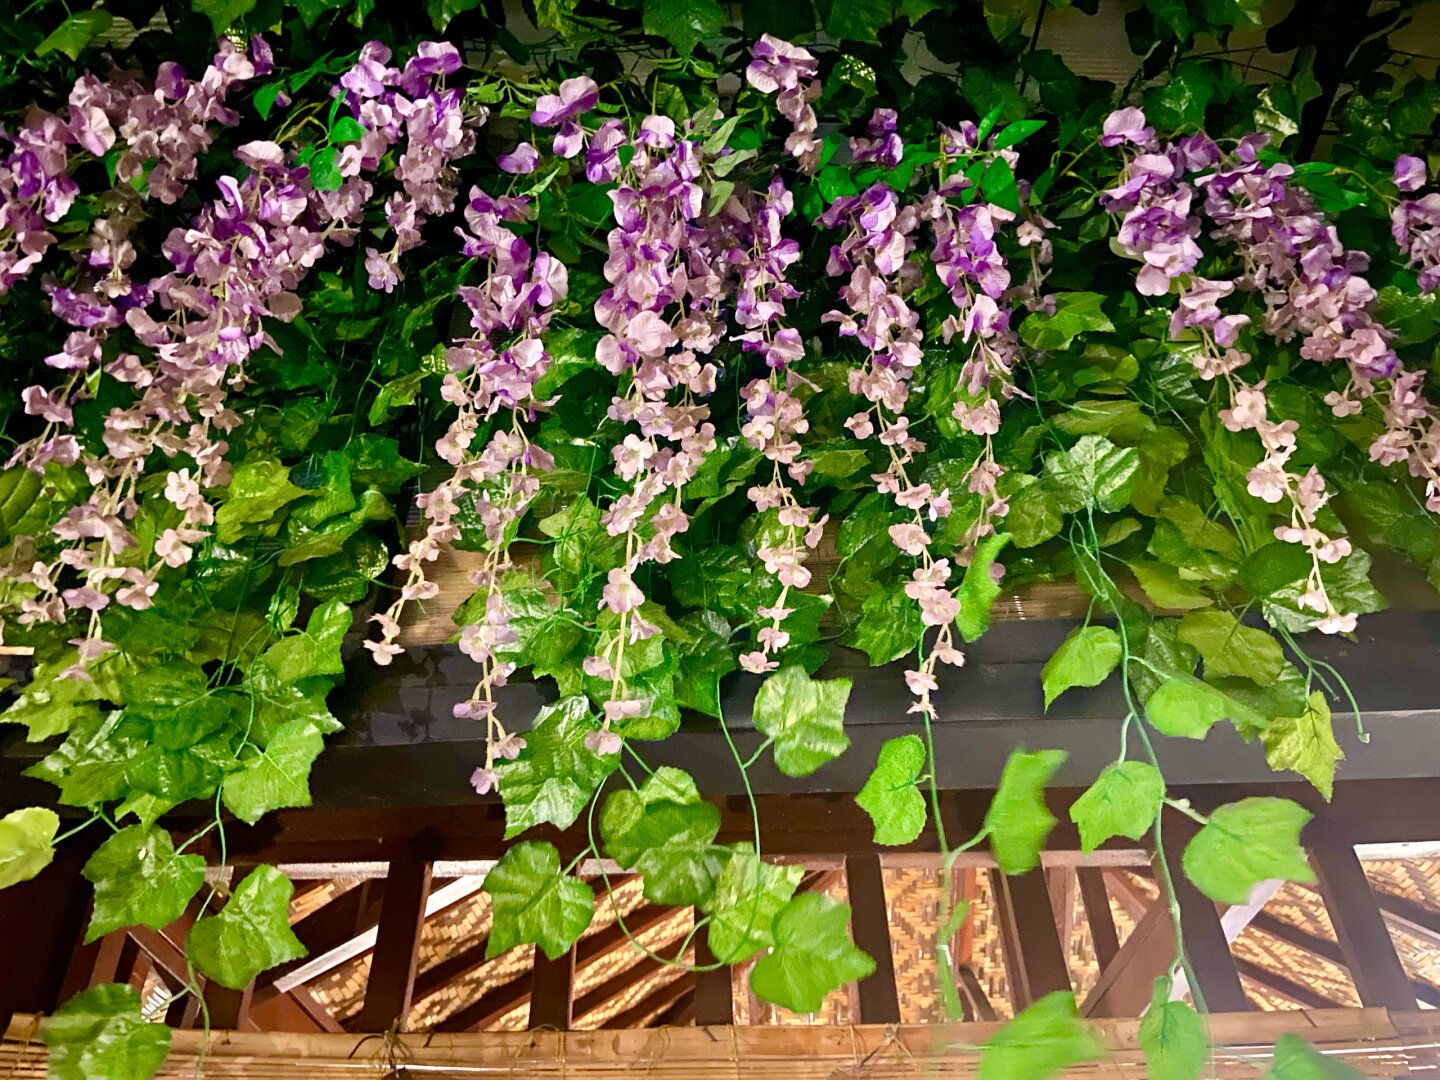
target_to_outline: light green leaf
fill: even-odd
[[[774,740],[774,760],[782,773],[794,777],[809,775],[844,752],[851,742],[843,729],[844,709],[852,686],[849,678],[813,680],[802,667],[791,665],[769,676],[756,694],[752,718],[757,729]]]
[[[47,808],[32,807],[13,811],[0,820],[0,889],[31,879],[48,866],[54,857],[53,841],[59,826],[59,817]]]
[[[1184,849],[1183,864],[1186,875],[1208,898],[1230,904],[1247,904],[1254,886],[1262,880],[1275,879],[1312,883],[1316,880],[1299,842],[1300,832],[1312,815],[1300,805],[1289,800],[1271,797],[1252,797],[1219,807]]]
[[[1145,702],[1145,715],[1152,727],[1166,735],[1203,740],[1213,724],[1228,717],[1240,731],[1264,730],[1268,722],[1263,715],[1219,689],[1188,675],[1177,675],[1163,682]]]
[[[66,732],[80,721],[100,719],[100,709],[94,702],[103,697],[93,681],[73,678],[59,679],[58,674],[75,662],[77,655],[73,649],[60,661],[38,664],[23,692],[0,716],[0,721],[26,725],[28,742],[38,742]]]
[[[1041,677],[1046,709],[1062,692],[1073,687],[1094,687],[1104,683],[1120,661],[1122,650],[1119,635],[1107,626],[1093,625],[1074,629],[1042,668]]]
[[[1046,459],[1044,482],[1055,496],[1060,510],[1066,514],[1088,508],[1115,513],[1128,505],[1139,465],[1139,453],[1133,448],[1121,448],[1102,436],[1083,436],[1068,452],[1050,454]]]
[[[1209,1055],[1205,1022],[1188,1003],[1170,1000],[1173,980],[1167,975],[1156,979],[1151,1003],[1139,1027],[1138,1039],[1145,1057],[1149,1080],[1199,1080]]]
[[[1365,1074],[1341,1059],[1324,1055],[1319,1052],[1300,1036],[1293,1034],[1284,1034],[1277,1041],[1272,1065],[1261,1080],[1364,1080]]]
[[[128,985],[103,984],[73,997],[43,1024],[42,1035],[48,1051],[48,1080],[148,1080],[157,1073],[169,1052],[171,1032],[163,1023],[148,1023],[143,1017],[140,995]]]
[[[264,526],[288,503],[308,493],[289,481],[289,468],[273,458],[258,458],[245,461],[236,467],[220,508],[216,511],[216,536],[222,543],[233,544],[252,531],[264,532]],[[252,530],[252,526],[262,527]]]
[[[918,837],[926,821],[925,800],[916,783],[926,763],[927,755],[923,741],[915,733],[888,739],[882,747],[874,770],[856,797],[856,802],[873,820],[875,842],[888,845],[907,844]]]
[[[903,584],[873,592],[863,601],[861,618],[844,639],[844,644],[865,651],[872,666],[883,665],[915,651],[924,630],[918,603],[905,594]]]
[[[1114,326],[1102,308],[1103,294],[1092,292],[1061,292],[1054,295],[1056,305],[1054,314],[1032,313],[1020,324],[1019,335],[1026,344],[1037,350],[1053,351],[1067,348],[1078,334],[1091,331],[1108,332],[1114,330]]]
[[[770,947],[774,941],[772,929],[775,917],[791,898],[803,875],[803,867],[798,864],[774,865],[760,860],[748,845],[740,845],[732,852],[716,884],[714,896],[709,906],[708,942],[712,953],[721,963],[730,964],[742,962],[761,949]]]
[[[760,998],[801,1014],[818,1012],[827,994],[851,981],[868,977],[876,970],[873,959],[853,944],[849,934],[850,907],[813,891],[792,898],[776,916],[773,924],[774,948],[755,963],[750,976],[751,987]]]
[[[95,38],[107,32],[113,24],[113,15],[101,9],[90,9],[70,14],[62,23],[35,47],[35,56],[43,56],[52,51],[60,51],[74,61]]]
[[[205,859],[197,854],[177,855],[169,834],[164,829],[135,825],[116,832],[97,849],[81,872],[96,888],[92,915],[85,941],[90,942],[114,930],[139,924],[159,930],[181,917],[189,901],[204,883]]]
[[[496,763],[501,776],[499,790],[506,809],[506,839],[545,822],[562,829],[570,828],[602,782],[619,764],[619,754],[598,755],[584,746],[584,737],[600,728],[584,695],[571,695],[541,709],[531,729],[523,735],[527,744],[515,761]]]
[[[723,851],[713,845],[720,823],[719,809],[701,799],[692,778],[681,770],[664,766],[647,779],[638,791],[622,790],[608,796],[601,814],[600,830],[606,852],[625,868],[638,870],[644,877],[644,896],[654,903],[672,905],[706,905],[714,895],[716,882],[724,868]]]
[[[350,609],[339,600],[328,600],[312,611],[304,632],[285,636],[265,650],[259,658],[283,683],[294,683],[304,678],[317,675],[335,675],[344,673],[344,664],[340,654],[340,646],[352,620]]]
[[[1043,796],[1044,786],[1068,755],[1064,750],[1046,750],[1031,752],[1018,749],[1012,752],[1004,768],[998,788],[984,820],[984,829],[989,835],[992,850],[1001,869],[1008,875],[1024,874],[1038,866],[1044,842],[1057,820],[1046,807]]]
[[[1273,770],[1291,769],[1308,779],[1327,801],[1331,800],[1337,763],[1345,757],[1335,739],[1330,708],[1323,692],[1313,691],[1308,697],[1306,710],[1299,716],[1275,718],[1261,735],[1267,762]]]
[[[1088,854],[1105,841],[1117,835],[1138,841],[1148,832],[1161,808],[1165,792],[1165,783],[1159,771],[1150,764],[1136,761],[1125,761],[1108,765],[1090,788],[1071,805],[1069,815],[1080,831],[1082,851]]]
[[[187,935],[186,952],[199,971],[224,986],[242,991],[263,971],[306,955],[307,950],[290,929],[288,912],[293,886],[282,872],[271,866],[259,866],[243,879],[219,914],[199,919]]]
[[[1196,582],[1185,577],[1177,567],[1166,563],[1135,560],[1128,564],[1146,595],[1158,608],[1186,611],[1214,605],[1213,599],[1201,590]]]
[[[594,913],[594,893],[588,885],[561,872],[558,850],[549,843],[529,841],[512,846],[485,878],[483,887],[493,900],[493,920],[486,950],[486,958],[493,958],[521,943],[535,943],[551,959],[559,959],[588,927]]]
[[[1046,1080],[1075,1065],[1100,1059],[1105,1055],[1102,1045],[1078,1018],[1074,994],[1058,990],[1042,997],[1003,1028],[987,1046],[976,1074],[977,1080]]]
[[[725,23],[725,12],[715,0],[644,0],[643,7],[644,32],[666,39],[680,56],[690,56],[697,44],[718,32]]]
[[[1011,536],[1007,533],[998,533],[988,537],[978,545],[971,563],[967,566],[957,597],[961,606],[956,618],[956,626],[965,642],[975,641],[988,629],[993,605],[1002,590],[991,569],[1002,549],[1010,542]]]
[[[228,809],[247,824],[253,824],[264,814],[276,809],[310,806],[309,774],[314,761],[323,748],[323,736],[308,719],[299,719],[283,724],[271,737],[263,749],[252,745],[240,756],[238,769],[228,774],[222,783],[222,800]]]
[[[1234,676],[1245,677],[1263,685],[1277,679],[1285,662],[1283,651],[1279,643],[1265,631],[1242,625],[1232,613],[1218,610],[1188,612],[1180,621],[1179,638],[1199,650],[1204,664],[1204,675],[1210,679]]]

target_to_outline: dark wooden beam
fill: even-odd
[[[853,855],[846,859],[845,868],[849,901],[852,909],[851,924],[855,944],[875,960],[875,972],[858,983],[859,1020],[863,1023],[898,1023],[900,1018],[886,896],[882,869],[878,854]]]
[[[696,1012],[696,993],[688,988],[673,1005],[656,1015],[649,1023],[649,1027],[668,1027],[687,1026],[695,1022]]]
[[[0,926],[6,927],[4,978],[0,978],[0,1024],[7,1025],[15,1012],[51,1012],[68,996],[87,987],[66,980],[71,960],[87,923],[91,888],[79,873],[93,849],[85,833],[60,849],[49,866],[32,879],[0,890]],[[97,962],[108,963],[114,958],[99,944],[86,950],[89,968],[83,979],[88,986]]]
[[[1261,986],[1291,1001],[1305,1009],[1318,1010],[1338,1008],[1341,1004],[1311,988],[1300,984],[1248,960],[1238,958],[1235,962],[1240,974]]]
[[[1410,982],[1397,953],[1379,904],[1352,847],[1318,848],[1311,853],[1311,862],[1340,947],[1363,1005],[1401,1010],[1412,1010],[1418,1007]]]
[[[295,923],[291,930],[306,948],[305,956],[278,966],[263,974],[257,982],[262,986],[267,985],[297,969],[313,958],[329,952],[376,926],[380,914],[386,879],[377,878],[362,881]]]
[[[1008,876],[998,870],[991,870],[991,879],[1006,966],[1015,999],[1014,1005],[1017,1012],[1053,991],[1072,989],[1063,947],[1060,941],[1044,874],[1036,871],[1020,876]]]
[[[1210,1012],[1241,1012],[1250,1010],[1251,1004],[1241,985],[1233,956],[1215,904],[1191,883],[1182,870],[1183,847],[1199,828],[1194,822],[1180,814],[1167,811],[1163,831],[1163,840],[1186,947],[1186,958],[1197,984],[1190,989]],[[1164,879],[1156,867],[1156,879]]]
[[[1101,969],[1096,983],[1081,1006],[1081,1015],[1091,1018],[1114,1018],[1139,1016],[1151,999],[1154,979],[1165,972],[1174,960],[1176,948],[1173,924],[1167,904],[1160,898],[1152,904],[1136,924],[1112,961]]]
[[[702,1026],[726,1026],[733,1023],[733,986],[731,966],[722,965],[707,971],[698,971],[693,974],[694,993],[691,999],[695,1024]],[[695,938],[695,963],[698,968],[718,963],[703,933]]]
[[[606,1029],[632,1029],[644,1026],[648,1019],[668,1008],[686,994],[692,992],[692,988],[683,976],[678,976],[658,988],[635,1004],[617,1014],[600,1025]]]
[[[1346,957],[1336,941],[1314,935],[1305,930],[1266,912],[1259,912],[1250,923],[1252,927],[1291,946],[1314,954],[1338,966],[1348,968]],[[1418,1001],[1433,1008],[1440,1008],[1440,988],[1421,980],[1410,979],[1411,989]]]
[[[1081,896],[1099,967],[1102,971],[1114,960],[1120,946],[1111,908],[1103,870],[1098,867],[1079,867],[1076,872]]]
[[[961,964],[956,971],[957,986],[966,1005],[966,1020],[993,1022],[999,1018],[984,988],[974,970],[967,964]]]
[[[126,935],[124,931],[115,931],[87,944],[78,945],[70,956],[60,991],[57,997],[61,1003],[76,994],[104,983],[117,981],[121,956],[124,947]]]
[[[1378,903],[1387,920],[1395,927],[1433,947],[1440,948],[1440,914],[1406,898],[1381,891],[1376,894]]]
[[[431,863],[414,856],[391,861],[364,1002],[355,1022],[358,1031],[385,1032],[398,1023],[403,1026],[411,1005],[417,964],[417,953],[431,881]]]
[[[261,1031],[312,1033],[340,1033],[345,1029],[324,1006],[302,985],[285,992],[272,991],[269,995],[257,990],[248,1015]]]
[[[203,994],[210,1027],[221,1030],[254,1031],[259,1028],[248,1015],[252,994],[252,987],[236,991],[209,980],[205,985]]]
[[[531,971],[530,1007],[528,1025],[529,1029],[569,1030],[571,1024],[576,954],[574,948],[569,949],[559,958],[552,960],[537,948]]]

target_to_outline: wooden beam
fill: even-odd
[[[1075,870],[1099,967],[1102,972],[1114,960],[1120,946],[1111,908],[1103,870],[1096,867],[1082,867]]]
[[[851,923],[855,944],[875,960],[875,972],[858,983],[859,1020],[863,1023],[898,1023],[900,1018],[886,896],[882,869],[878,854],[848,856],[845,865],[848,894],[852,910]]]
[[[1440,948],[1440,914],[1401,896],[1379,891],[1375,896],[1388,923],[1433,947]]]
[[[688,988],[674,1004],[655,1016],[649,1023],[649,1027],[677,1027],[688,1026],[695,1022],[696,1010],[696,993]]]
[[[956,973],[957,984],[960,992],[966,1003],[966,1019],[980,1021],[996,1021],[997,1014],[984,988],[974,970],[967,964],[958,965]]]
[[[1018,876],[1008,876],[998,870],[991,870],[992,894],[997,905],[1003,952],[1017,1013],[1052,991],[1072,989],[1063,947],[1060,941],[1044,874],[1037,871]]]
[[[530,976],[530,1006],[528,1026],[531,1030],[542,1028],[561,1031],[569,1030],[571,1025],[576,953],[573,947],[553,961],[537,948]]]
[[[205,984],[203,994],[210,1027],[222,1030],[245,1031],[255,1031],[259,1028],[248,1015],[252,994],[252,986],[238,991],[220,985],[212,980]]]
[[[683,977],[678,976],[658,988],[635,1004],[617,1014],[601,1026],[606,1029],[630,1029],[644,1026],[646,1021],[656,1014],[668,1008],[686,994],[691,992],[692,988]]]
[[[1311,854],[1311,862],[1319,879],[1318,884],[1353,982],[1364,1005],[1394,1009],[1414,1009],[1418,1007],[1410,982],[1397,953],[1378,902],[1352,847],[1315,849]]]
[[[1154,979],[1168,969],[1175,956],[1176,948],[1173,924],[1167,903],[1162,898],[1155,900],[1136,924],[1112,961],[1100,970],[1099,978],[1080,1008],[1081,1015],[1090,1018],[1113,1018],[1139,1016],[1151,999]]]
[[[1163,839],[1185,942],[1187,960],[1199,986],[1191,989],[1210,1012],[1244,1012],[1252,1006],[1241,985],[1227,936],[1214,902],[1202,894],[1188,879],[1182,869],[1183,847],[1199,828],[1195,823],[1175,812],[1164,821]],[[1157,879],[1164,878],[1156,869]]]
[[[1338,1008],[1340,1003],[1311,988],[1302,985],[1246,959],[1236,959],[1235,963],[1239,974],[1306,1009],[1320,1010]]]
[[[57,997],[62,1002],[79,993],[105,983],[117,981],[121,957],[124,947],[126,935],[124,931],[114,931],[96,940],[76,947],[69,960],[60,991]]]
[[[732,968],[728,965],[722,965],[707,971],[698,971],[693,974],[694,993],[691,999],[695,1023],[702,1026],[726,1026],[734,1023]],[[694,946],[696,967],[702,967],[718,963],[703,935],[697,935]]]
[[[431,881],[431,863],[419,858],[412,857],[392,861],[378,925],[378,931],[363,1005],[356,1019],[356,1027],[361,1031],[381,1032],[390,1030],[397,1023],[403,1026],[412,1002],[419,943]]]
[[[5,961],[6,977],[0,980],[0,1024],[6,1024],[15,1012],[52,1012],[63,999],[86,986],[76,986],[67,976],[72,958],[86,926],[91,890],[79,873],[94,847],[85,833],[58,850],[52,862],[34,878],[0,890],[0,926],[6,927]],[[87,949],[89,968],[83,975],[87,985],[96,972],[95,962],[109,963],[112,958],[103,946]]]
[[[324,1006],[302,985],[285,992],[272,991],[268,994],[257,990],[252,1000],[249,1017],[263,1032],[329,1032],[336,1033],[343,1032],[344,1028]]]
[[[341,948],[345,943],[374,928],[378,922],[385,885],[385,878],[366,879],[292,925],[292,931],[306,948],[305,956],[278,966],[260,977],[259,982],[262,986],[283,978],[313,959]]]

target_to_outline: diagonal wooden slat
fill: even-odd
[[[354,1023],[359,1031],[387,1032],[395,1023],[403,1024],[412,1001],[419,945],[431,883],[431,863],[419,857],[392,861],[380,917],[372,962],[363,1005]]]
[[[1097,867],[1081,867],[1076,870],[1078,884],[1099,967],[1102,971],[1112,962],[1120,947],[1109,899],[1104,871]]]
[[[1009,876],[998,870],[991,870],[992,894],[996,900],[1003,952],[1017,1012],[1051,992],[1072,989],[1063,946],[1060,941],[1044,873],[1037,870],[1020,876]]]
[[[1364,1005],[1394,1009],[1414,1009],[1418,1007],[1409,981],[1394,945],[1379,904],[1353,848],[1343,847],[1336,849],[1317,849],[1310,855],[1322,896],[1357,991]]]
[[[1340,1003],[1312,989],[1246,959],[1236,958],[1235,963],[1238,974],[1306,1009],[1331,1009],[1339,1007]]]
[[[683,977],[676,977],[628,1008],[618,1013],[601,1026],[606,1029],[629,1029],[643,1026],[648,1019],[672,1005],[684,995],[693,991]]]
[[[1347,967],[1345,955],[1336,941],[1314,935],[1304,929],[1266,912],[1260,912],[1250,924],[1255,930],[1275,938],[1295,948],[1311,953],[1341,967]],[[1417,1000],[1433,1008],[1440,1008],[1440,988],[1421,980],[1413,979],[1409,983]]]
[[[571,1025],[576,959],[576,950],[572,947],[560,957],[553,960],[537,949],[530,975],[530,1006],[528,1026],[532,1029],[569,1030]]]

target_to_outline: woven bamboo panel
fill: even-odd
[[[570,1033],[524,1032],[402,1038],[388,1048],[383,1040],[337,1035],[175,1032],[171,1057],[159,1076],[166,1080],[203,1076],[211,1080],[282,1080],[380,1076],[400,1064],[433,1080],[458,1080],[477,1076],[646,1078],[650,1080],[720,1077],[784,1076],[785,1080],[831,1080],[837,1078],[973,1077],[980,1047],[997,1034],[1000,1024],[935,1024],[894,1026],[681,1028]],[[1440,1068],[1440,1018],[1425,1013],[1390,1013],[1382,1008],[1216,1016],[1211,1028],[1218,1046],[1208,1075],[1220,1080],[1252,1080],[1264,1068],[1274,1043],[1283,1033],[1297,1033],[1370,1076],[1388,1077]],[[1141,1080],[1146,1072],[1137,1043],[1138,1020],[1096,1022],[1091,1028],[1111,1052],[1103,1063],[1070,1070],[1066,1077]],[[12,1080],[41,1080],[46,1071],[37,1018],[18,1014],[0,1044],[0,1074]]]

